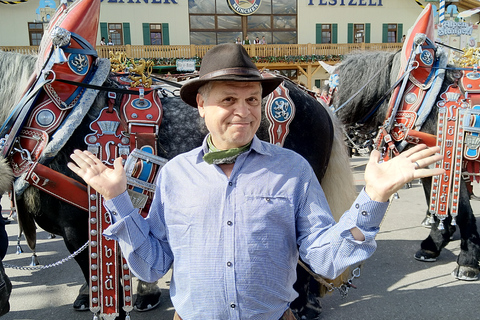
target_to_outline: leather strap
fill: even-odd
[[[88,211],[88,204],[87,187],[79,182],[56,171],[37,162],[30,168],[25,180],[31,185],[72,205],[83,210]]]

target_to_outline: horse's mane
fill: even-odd
[[[347,104],[336,112],[337,117],[344,123],[356,123],[362,120],[370,109],[374,107],[388,90],[397,76],[396,72],[391,72],[391,70],[398,70],[398,67],[392,67],[396,59],[394,52],[358,52],[347,55],[335,71],[339,74],[339,80],[338,93],[335,97],[334,102],[335,108],[339,108],[351,97],[358,92],[363,85],[368,84],[360,92],[360,93]],[[371,124],[376,127],[376,124],[381,123],[384,119],[384,112],[376,112],[371,118],[367,120],[366,125]],[[388,103],[388,97],[384,102],[382,106],[386,106],[385,101]]]
[[[0,101],[0,123],[4,123],[5,120],[10,113],[10,112],[23,95],[23,93],[27,86],[27,83],[34,70],[37,59],[37,55],[26,55],[17,53],[0,51],[0,70],[3,70],[0,74],[0,96],[3,98]]]

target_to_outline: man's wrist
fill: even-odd
[[[365,186],[365,191],[370,198],[372,200],[378,202],[386,202],[389,200],[390,196],[391,195],[382,194],[377,192],[374,188],[367,186]]]

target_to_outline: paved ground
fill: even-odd
[[[459,251],[459,240],[452,241],[442,253],[436,263],[421,263],[412,258],[419,246],[420,241],[428,235],[429,230],[420,226],[426,207],[421,185],[415,182],[410,189],[402,189],[399,193],[400,199],[394,200],[378,235],[378,251],[362,266],[361,277],[353,282],[359,289],[351,289],[348,296],[343,300],[337,291],[324,298],[322,319],[430,319],[480,319],[480,311],[478,302],[480,297],[480,282],[466,282],[455,280],[450,274],[455,266],[456,256]],[[2,318],[8,320],[59,319],[85,320],[94,318],[90,312],[75,312],[71,306],[83,281],[79,268],[74,261],[68,261],[60,266],[44,270],[34,271],[7,269],[14,286],[11,298],[11,311]],[[47,239],[48,234],[39,228],[38,233],[38,258],[42,265],[48,265],[69,255],[65,247],[61,238]],[[29,250],[24,242],[23,246],[25,253],[16,255],[16,234],[19,226],[14,221],[6,227],[10,241],[9,251],[5,259],[6,263],[22,266],[28,266],[31,260]],[[130,318],[146,320],[170,320],[173,316],[173,309],[168,298],[168,283],[164,281],[160,284],[163,289],[163,303],[158,309],[143,313],[133,312]],[[358,186],[363,184],[362,167],[357,167],[355,176]],[[480,202],[474,200],[473,205],[477,215],[477,225],[480,225]],[[353,158],[352,163],[356,165],[366,162],[365,158]],[[8,208],[8,202],[2,201],[4,208]],[[480,189],[476,194],[480,195]]]

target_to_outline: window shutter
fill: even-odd
[[[168,23],[162,23],[162,44],[165,45],[170,45],[169,36],[169,27]]]
[[[149,45],[151,44],[150,35],[150,27],[149,23],[144,23],[142,24],[143,32],[143,39],[144,45]]]
[[[403,24],[398,24],[397,27],[397,42],[401,43],[400,42],[402,41],[403,33]]]
[[[365,43],[370,43],[370,31],[371,25],[372,24],[368,23],[366,24],[365,25]]]
[[[382,41],[382,43],[388,43],[388,24],[383,24]]]
[[[109,38],[108,31],[108,24],[104,22],[102,22],[101,21],[100,26],[101,37],[103,37],[105,38],[105,42],[108,42],[108,36]]]
[[[322,24],[316,24],[316,44],[321,44],[322,42]]]
[[[348,41],[346,42],[350,43],[353,43],[353,25],[354,24],[350,23],[348,25],[348,38],[347,36]]]
[[[124,41],[124,45],[131,45],[131,39],[130,28],[130,24],[128,23],[123,23],[123,31]]]
[[[332,24],[332,43],[335,44],[338,42],[337,38],[338,28],[338,24]]]

